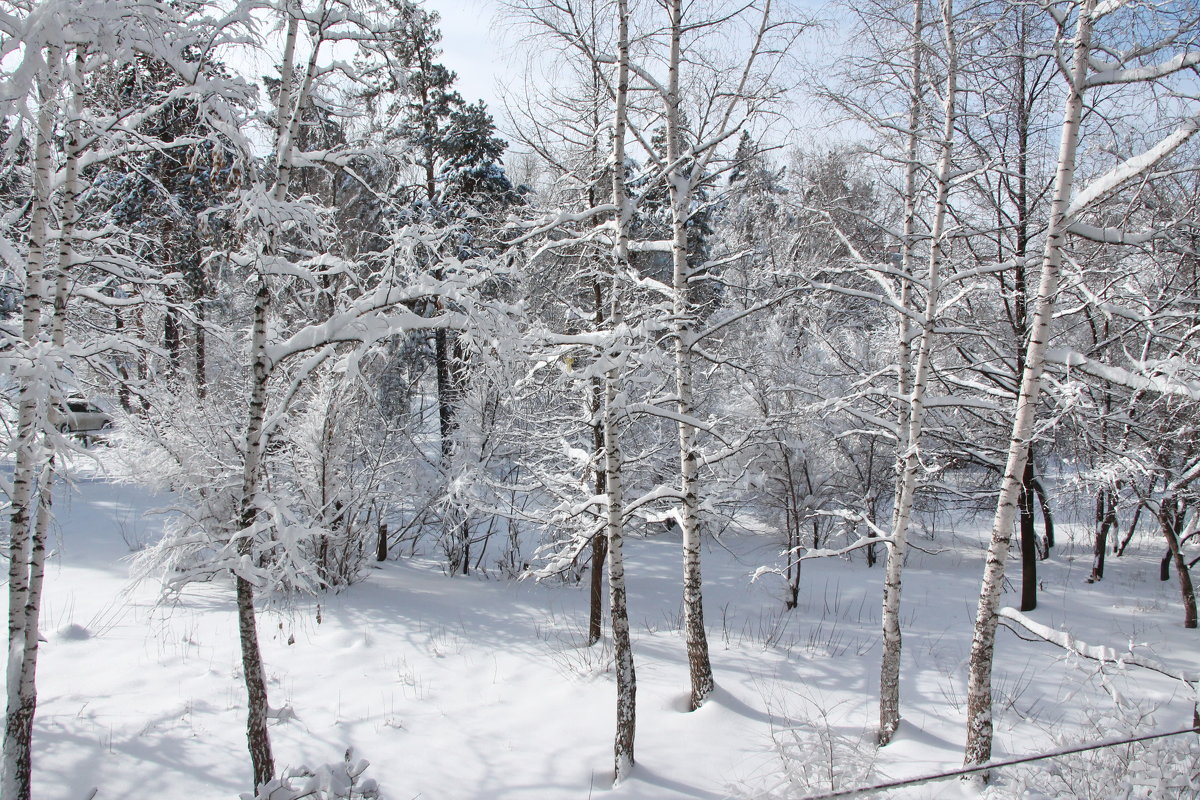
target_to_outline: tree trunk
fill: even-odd
[[[590,602],[587,645],[592,646],[601,640],[603,626],[603,578],[609,539],[604,531],[598,531],[591,538]],[[592,416],[593,450],[599,462],[605,451],[605,427],[603,418],[605,397],[603,380],[595,376],[591,382],[590,412]],[[594,315],[595,330],[600,331],[604,322],[602,286],[598,280],[593,283]],[[598,462],[594,474],[594,495],[599,496],[606,493],[606,466]]]
[[[388,557],[388,525],[385,523],[379,523],[377,531],[376,558],[376,562],[385,562]]]
[[[1031,454],[1027,459],[1025,464],[1019,498],[1020,511],[1019,522],[1022,564],[1022,589],[1020,611],[1034,611],[1037,606],[1037,577],[1038,543],[1036,534],[1034,509],[1035,493],[1033,485],[1034,462]]]
[[[980,596],[970,656],[967,696],[968,729],[964,760],[967,765],[983,764],[991,757],[993,729],[991,683],[998,606],[1011,539],[1017,501],[1030,445],[1034,418],[1057,291],[1063,243],[1066,236],[1066,216],[1072,191],[1076,153],[1096,0],[1085,0],[1078,13],[1077,30],[1074,38],[1069,90],[1065,103],[1057,169],[1042,261],[1042,272],[1035,312],[1029,338],[1002,486],[998,498]]]
[[[238,550],[245,560],[253,557],[253,541],[258,515],[257,496],[261,473],[265,434],[264,427],[269,369],[266,351],[268,314],[270,295],[267,276],[259,275],[255,304],[251,351],[253,362],[249,413],[244,443],[244,466]],[[248,702],[247,740],[253,768],[255,790],[274,776],[274,763],[267,726],[268,702],[265,678],[255,619],[253,584],[240,573],[237,577],[237,596],[239,637]]]
[[[1118,557],[1123,556],[1137,528],[1144,505],[1140,502],[1135,509],[1133,517],[1128,527],[1124,536],[1116,547],[1114,553]]]
[[[945,220],[948,208],[956,120],[957,86],[957,51],[952,0],[944,0],[942,7],[942,21],[948,56],[943,112],[944,120],[936,177],[936,195],[930,235],[931,245],[924,311],[922,316],[917,352],[917,362],[912,375],[912,390],[908,400],[908,433],[900,439],[906,446],[903,456],[903,468],[898,478],[898,504],[893,513],[893,533],[887,556],[882,614],[883,649],[880,679],[880,722],[878,739],[881,746],[890,742],[900,722],[899,685],[902,638],[900,627],[900,609],[903,566],[918,476],[921,469],[920,452],[926,390],[929,377],[936,318],[940,304],[942,263],[944,259]],[[914,4],[914,50],[920,47],[920,0]],[[913,79],[919,79],[919,71],[914,69]]]
[[[164,313],[163,330],[163,348],[167,355],[167,366],[165,378],[173,385],[182,368],[183,354],[182,322],[176,307],[179,302],[178,291],[167,287],[166,292],[166,308]]]
[[[605,456],[607,508],[607,555],[609,576],[610,610],[617,688],[617,707],[614,743],[614,783],[619,782],[630,774],[635,761],[634,745],[636,726],[636,677],[632,651],[623,556],[623,539],[624,521],[622,476],[623,460],[617,433],[618,415],[618,367],[612,366],[606,379],[606,451]]]
[[[31,764],[33,725],[37,701],[36,673],[39,650],[39,624],[45,572],[46,544],[52,518],[53,488],[56,469],[54,434],[43,430],[37,501],[28,553],[28,580],[25,591],[24,639],[17,683],[19,700],[15,724],[21,726],[14,739],[23,743],[28,760],[16,770],[18,789],[15,796],[31,793]],[[61,368],[66,337],[66,321],[70,286],[69,273],[75,250],[75,232],[78,221],[79,161],[82,148],[82,137],[79,129],[81,112],[78,85],[72,84],[70,115],[68,120],[63,175],[62,203],[59,213],[60,227],[50,328],[55,366]],[[55,380],[48,386],[50,402],[61,401],[61,394]],[[83,53],[81,48],[76,50],[76,75],[82,74]],[[6,735],[15,733],[6,726]]]
[[[269,708],[264,668],[257,633],[253,585],[241,575],[236,578],[239,631],[244,681],[248,696],[247,741],[252,763],[254,785],[256,790],[274,778],[274,761],[267,723]]]
[[[1047,558],[1051,549],[1055,546],[1055,528],[1053,514],[1048,495],[1041,483],[1035,475],[1032,480],[1031,484],[1035,492],[1041,513],[1043,525],[1043,545],[1042,558]]]
[[[194,301],[193,308],[195,319],[193,330],[194,368],[194,378],[197,396],[201,401],[205,398],[207,391],[207,350],[205,325],[207,310],[207,287],[208,283],[203,272],[204,267],[200,265],[197,269],[193,294]]]
[[[1088,580],[1092,583],[1097,582],[1103,579],[1109,532],[1115,530],[1117,522],[1116,509],[1116,500],[1114,492],[1108,488],[1102,488],[1097,491],[1095,511],[1095,520],[1096,524],[1093,555],[1094,555],[1092,572]]]
[[[1174,564],[1178,575],[1185,615],[1184,628],[1197,628],[1197,605],[1195,593],[1188,566],[1183,558],[1180,543],[1180,536],[1186,513],[1186,505],[1183,500],[1174,496],[1168,496],[1163,499],[1159,513],[1160,526],[1167,541],[1170,561]]]
[[[670,0],[666,7],[670,16],[670,51],[666,105],[667,162],[672,165],[668,177],[672,221],[673,311],[671,323],[674,345],[678,422],[680,485],[679,523],[683,542],[683,595],[684,629],[689,664],[691,709],[697,709],[713,690],[714,684],[703,613],[701,563],[701,537],[698,490],[699,485],[696,429],[690,420],[694,411],[692,350],[695,312],[691,298],[692,270],[688,262],[687,222],[689,217],[694,164],[683,156],[683,135],[680,88],[681,44],[683,33],[682,0]]]
[[[622,401],[619,351],[623,325],[623,314],[620,284],[629,266],[628,237],[630,214],[624,176],[627,96],[629,85],[629,16],[627,0],[618,0],[618,61],[613,133],[612,197],[616,212],[610,319],[613,340],[605,373],[604,431],[607,553],[609,573],[610,606],[617,688],[616,730],[614,740],[614,784],[629,776],[635,762],[636,698],[636,682],[627,605],[623,552],[624,511],[623,502],[623,456],[620,446],[618,426],[625,411],[618,406]]]
[[[36,656],[40,574],[44,557],[44,527],[41,544],[37,540],[33,492],[38,463],[46,454],[40,438],[47,414],[40,397],[43,384],[34,369],[31,374],[20,376],[15,461],[10,499],[8,656],[6,664],[6,716],[0,796],[14,800],[28,800],[31,796],[32,750],[32,724],[36,706],[35,665],[30,656]],[[60,78],[60,50],[52,46],[46,53],[50,72],[39,81],[40,102],[34,146],[32,198],[21,329],[22,342],[28,347],[37,344],[42,324],[44,282],[49,236],[47,231],[52,189],[51,143],[54,135],[55,98]]]

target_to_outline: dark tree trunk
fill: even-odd
[[[380,523],[378,527],[376,554],[376,562],[383,562],[387,560],[388,556],[388,527],[386,523]]]
[[[1115,552],[1118,557],[1123,556],[1136,530],[1143,507],[1140,503],[1135,509],[1133,517],[1125,535],[1117,546]]]
[[[117,389],[118,401],[123,411],[133,413],[130,388],[131,378],[126,361],[127,356],[118,353],[117,372],[120,378]],[[114,320],[114,330],[119,338],[125,329],[125,322],[122,309],[116,306],[113,310]]]
[[[192,274],[191,287],[193,302],[193,314],[195,321],[193,329],[194,367],[194,379],[198,398],[204,399],[207,389],[207,371],[206,330],[205,326],[207,310],[208,282],[202,265],[197,265]]]
[[[1197,628],[1197,604],[1193,585],[1188,567],[1182,555],[1179,534],[1185,516],[1186,508],[1184,501],[1174,497],[1164,498],[1159,514],[1160,524],[1168,545],[1168,554],[1163,563],[1174,562],[1179,579],[1185,615],[1185,628]]]
[[[1088,582],[1095,582],[1103,580],[1108,538],[1110,533],[1116,530],[1117,522],[1115,496],[1111,489],[1104,488],[1097,491],[1095,517],[1096,528],[1095,532],[1093,568]]]
[[[183,357],[182,326],[178,313],[175,308],[168,306],[164,314],[163,345],[168,357],[167,377],[172,380],[179,375]]]
[[[1032,479],[1031,484],[1035,492],[1041,512],[1044,532],[1043,541],[1044,548],[1042,558],[1048,557],[1050,549],[1055,546],[1055,529],[1052,510],[1047,492],[1035,475]]]
[[[1031,456],[1026,462],[1023,475],[1022,486],[1019,499],[1019,517],[1022,566],[1022,595],[1020,611],[1030,611],[1037,608],[1037,577],[1038,543],[1035,529],[1033,475],[1033,460]]]
[[[454,457],[456,450],[455,435],[459,426],[457,418],[466,381],[466,355],[455,332],[440,328],[435,331],[435,368],[437,381],[442,464],[444,479],[448,488],[453,479]],[[466,519],[464,510],[450,505],[444,531],[452,538],[449,550],[451,574],[470,574],[471,551],[470,521]]]

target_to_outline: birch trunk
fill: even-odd
[[[243,481],[239,519],[238,548],[244,562],[252,560],[255,529],[258,518],[258,495],[261,478],[270,365],[266,350],[270,299],[270,284],[267,274],[259,273],[257,282],[249,356],[251,360],[251,380],[245,436],[243,442]],[[239,641],[248,703],[247,720],[247,743],[251,759],[255,790],[273,778],[275,769],[267,722],[269,706],[263,662],[257,631],[254,602],[254,586],[244,574],[236,577]],[[320,41],[314,41],[303,83],[297,91],[294,74],[295,54],[299,34],[300,8],[294,0],[287,0],[282,7],[287,19],[276,120],[276,171],[271,194],[277,202],[286,199],[293,166],[293,148],[306,92],[311,85]],[[273,249],[269,241],[266,250]]]
[[[919,421],[914,425],[913,408],[923,404],[923,377],[921,395],[914,391],[911,357],[912,328],[907,313],[911,300],[912,286],[911,279],[916,220],[917,162],[919,140],[918,129],[922,107],[923,0],[913,0],[911,67],[912,94],[910,98],[904,188],[904,229],[901,258],[902,275],[897,374],[897,389],[902,401],[898,414],[897,437],[897,474],[891,527],[897,536],[887,551],[882,617],[883,641],[880,681],[880,720],[878,740],[882,747],[889,743],[899,723],[899,683],[901,640],[899,617],[901,578],[904,556],[904,541],[912,506],[910,476],[915,483],[914,428],[919,436]],[[932,334],[933,307],[927,303],[922,345],[926,342],[925,330]]]
[[[607,536],[605,531],[600,531],[593,535],[591,542],[590,599],[589,609],[588,646],[596,644],[602,638],[603,620],[603,578],[607,555]],[[590,411],[593,419],[593,449],[599,459],[605,453],[605,426],[603,417],[605,398],[604,380],[598,376],[591,379]],[[599,331],[604,323],[603,300],[603,289],[598,279],[593,285],[595,330]],[[598,496],[606,493],[606,466],[600,462],[594,471],[594,494]]]
[[[690,421],[694,411],[692,349],[694,333],[694,309],[691,301],[690,282],[692,271],[688,263],[687,222],[689,216],[695,165],[683,157],[683,139],[680,86],[682,24],[682,0],[669,0],[671,38],[666,106],[667,163],[671,165],[668,175],[670,203],[672,215],[672,265],[673,309],[672,330],[674,342],[678,424],[681,499],[678,519],[683,539],[683,595],[684,629],[689,664],[691,709],[697,709],[714,689],[714,683],[703,616],[698,488],[698,458],[695,427]]]
[[[238,550],[245,563],[253,558],[253,543],[258,515],[257,499],[261,470],[269,367],[266,354],[267,327],[270,293],[266,277],[260,275],[256,294],[251,346],[252,368],[251,393],[244,447],[244,466]],[[236,579],[239,638],[243,667],[243,676],[248,698],[247,741],[252,763],[255,790],[274,777],[274,763],[267,726],[268,702],[264,669],[256,626],[253,584],[243,575],[239,574]]]
[[[46,546],[52,515],[53,487],[56,468],[54,434],[43,430],[43,446],[39,455],[42,460],[38,482],[38,497],[29,550],[28,577],[24,615],[24,643],[18,686],[20,724],[24,726],[18,735],[19,740],[32,744],[33,724],[37,701],[36,674],[39,649],[39,624],[45,572]],[[51,320],[51,341],[54,358],[60,360],[64,349],[69,286],[69,270],[75,254],[74,237],[78,219],[79,169],[82,135],[79,129],[81,114],[78,79],[82,66],[82,50],[76,50],[76,80],[72,81],[72,94],[66,139],[63,186],[55,286]],[[16,796],[28,796],[31,791],[31,749],[28,750],[30,762],[18,771],[24,781]],[[53,402],[61,397],[53,381],[48,387],[48,401]]]
[[[967,697],[968,713],[965,764],[982,764],[991,757],[993,731],[991,683],[998,605],[1024,471],[1032,435],[1034,417],[1059,280],[1059,274],[1074,173],[1096,0],[1084,0],[1078,15],[1061,135],[1058,163],[1042,261],[1042,274],[1026,354],[1004,475],[998,499],[981,590],[970,656]]]
[[[630,213],[624,174],[627,99],[629,86],[629,57],[628,0],[618,0],[618,61],[613,133],[612,195],[616,211],[610,318],[613,341],[605,374],[603,431],[605,460],[605,492],[607,500],[607,559],[609,575],[610,608],[617,686],[617,714],[614,744],[614,784],[628,776],[634,764],[634,746],[636,723],[636,678],[632,652],[622,547],[624,524],[622,469],[623,459],[617,428],[623,415],[619,391],[620,367],[619,349],[623,316],[620,283],[628,267],[628,236]]]
[[[912,326],[907,312],[911,302],[914,246],[916,238],[916,223],[918,156],[920,139],[919,130],[923,105],[923,54],[924,0],[913,0],[913,13],[910,80],[911,88],[908,124],[905,146],[904,211],[901,253],[900,306],[903,310],[899,318],[897,352],[897,391],[900,402],[897,414],[897,447],[896,470],[892,523],[894,530],[901,503],[905,455],[908,449],[909,421],[909,399],[912,389]]]
[[[617,430],[621,414],[618,396],[619,368],[616,364],[618,354],[615,349],[610,355],[613,365],[606,371],[605,392],[605,456],[607,515],[607,558],[609,577],[610,610],[617,688],[616,730],[614,740],[614,783],[618,783],[630,774],[635,761],[634,750],[636,723],[636,678],[632,650],[626,591],[623,551],[624,518],[622,473],[623,461]],[[618,302],[614,299],[614,312]]]
[[[39,437],[45,423],[44,383],[34,374],[21,377],[17,425],[17,441],[11,504],[9,551],[9,636],[6,669],[6,695],[7,701],[0,796],[14,800],[28,800],[31,796],[31,737],[36,698],[33,665],[28,660],[30,635],[36,652],[37,643],[36,614],[30,619],[30,599],[40,608],[40,566],[44,558],[44,542],[40,551],[35,544],[34,484],[39,462],[47,455]],[[51,143],[54,135],[55,95],[58,91],[60,51],[52,47],[47,51],[48,74],[39,81],[39,102],[35,136],[31,212],[22,315],[22,341],[29,346],[36,345],[42,325],[44,277],[47,255],[52,176]]]

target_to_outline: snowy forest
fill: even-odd
[[[1200,645],[1192,570],[1200,559],[1200,5],[1193,0],[871,0],[830,5],[784,0],[507,0],[461,8],[462,15],[495,14],[513,67],[493,100],[465,97],[442,43],[447,20],[417,0],[0,0],[0,347],[9,622],[1,795],[8,800],[177,797],[264,800],[392,798],[1200,798]]]

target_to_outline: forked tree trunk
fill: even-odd
[[[1184,624],[1185,628],[1197,628],[1197,602],[1189,568],[1182,554],[1181,543],[1181,530],[1183,526],[1187,509],[1184,501],[1176,496],[1163,497],[1159,513],[1159,520],[1161,529],[1167,542],[1169,561],[1174,564],[1179,581],[1185,615]]]
[[[897,503],[893,515],[894,526],[885,569],[885,586],[882,611],[883,654],[881,662],[879,743],[886,746],[891,740],[900,722],[899,685],[902,636],[899,622],[903,566],[918,475],[921,469],[920,452],[926,390],[929,378],[936,319],[939,310],[942,284],[941,274],[945,255],[945,230],[953,156],[957,96],[957,51],[952,0],[942,0],[942,22],[948,57],[943,111],[944,119],[936,177],[936,191],[930,235],[931,247],[926,286],[925,306],[921,321],[916,364],[911,376],[912,384],[907,413],[908,432],[900,438],[904,446],[902,469],[898,477]],[[914,52],[920,48],[921,9],[919,0],[914,5]],[[913,78],[919,79],[919,70],[915,64]],[[914,108],[918,101],[914,93]]]
[[[35,674],[41,577],[44,563],[45,525],[40,526],[43,536],[38,543],[34,488],[42,448],[40,438],[45,421],[44,383],[33,374],[20,377],[16,449],[12,490],[10,497],[8,657],[6,661],[6,712],[0,796],[14,800],[28,800],[31,796],[32,754],[32,726],[36,704]],[[46,52],[50,72],[39,81],[40,104],[35,131],[31,210],[21,329],[22,341],[32,346],[38,339],[42,327],[44,279],[49,243],[48,226],[52,189],[51,143],[54,135],[55,96],[59,88],[61,51],[53,46]]]
[[[967,739],[964,760],[967,765],[983,764],[991,757],[993,729],[991,683],[998,605],[1012,535],[1017,503],[1031,441],[1034,417],[1056,296],[1072,186],[1096,0],[1084,0],[1078,16],[1061,135],[1057,169],[1042,261],[1042,274],[1027,348],[1002,486],[998,498],[980,596],[969,662]]]
[[[39,650],[39,624],[45,572],[46,547],[52,516],[53,490],[56,468],[54,433],[44,431],[36,510],[29,549],[27,590],[25,603],[23,656],[20,663],[18,720],[22,728],[16,738],[31,745],[37,700],[36,675]],[[73,81],[66,138],[61,207],[59,211],[60,228],[54,280],[54,294],[50,321],[51,339],[56,359],[61,359],[66,337],[66,321],[69,292],[69,272],[75,251],[75,232],[78,221],[79,177],[79,162],[82,148],[81,113],[78,83]],[[30,762],[18,771],[25,792],[31,792],[31,749]],[[55,381],[46,387],[50,403],[60,398]],[[83,59],[82,49],[76,49],[76,77],[82,73]]]

